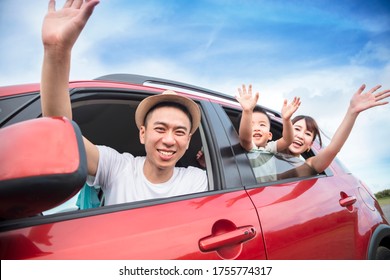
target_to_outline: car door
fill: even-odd
[[[320,177],[283,183],[277,183],[272,185],[259,187],[250,187],[248,192],[257,208],[262,226],[268,259],[360,259],[365,257],[363,251],[358,243],[360,233],[357,226],[358,222],[358,206],[349,203],[342,205],[343,200],[356,197],[355,190],[348,185],[353,182],[335,177],[318,176]]]
[[[8,229],[13,226],[2,224],[0,236],[1,252],[1,259],[261,259],[265,259],[261,235],[259,231],[257,216],[252,204],[243,190],[233,192],[212,194],[173,201],[161,201],[157,203],[149,203],[139,204],[133,208],[124,205],[105,207],[101,209],[85,210],[84,213],[55,215],[51,217],[38,218],[25,221],[26,226],[18,229]]]
[[[209,101],[201,101],[203,118],[202,126],[210,154],[209,165],[213,189],[207,192],[157,200],[129,203],[79,211],[73,211],[12,221],[4,221],[0,223],[0,255],[2,259],[266,259],[261,230],[256,210],[243,187],[237,164],[232,147],[224,127]],[[84,96],[84,101],[89,98]]]
[[[285,173],[290,175],[277,181],[262,183],[246,184],[245,187],[258,212],[268,259],[361,259],[366,258],[367,244],[361,242],[369,239],[361,236],[370,234],[367,228],[359,227],[362,221],[359,198],[357,187],[361,184],[351,175],[341,169],[336,161],[323,174],[298,177],[299,172],[293,169]],[[273,123],[273,136],[281,135],[281,127],[279,123]],[[283,168],[291,165],[285,161],[280,161],[279,165]],[[244,164],[244,160],[239,164],[244,169],[252,167]],[[246,176],[255,176],[248,171]],[[232,109],[224,108],[225,113]]]

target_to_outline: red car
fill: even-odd
[[[1,161],[0,180],[0,259],[237,259],[377,259],[390,258],[390,226],[371,191],[336,160],[322,174],[300,176],[283,157],[278,164],[279,174],[291,174],[275,181],[264,183],[257,182],[245,151],[240,147],[237,131],[240,115],[240,106],[233,97],[190,85],[162,79],[133,75],[115,74],[88,81],[76,81],[69,84],[75,122],[62,118],[41,118],[39,84],[0,87],[0,157]],[[81,133],[94,143],[110,146],[121,152],[129,152],[134,155],[144,155],[144,148],[139,142],[137,128],[134,121],[134,112],[139,102],[147,96],[162,92],[168,87],[198,102],[201,109],[202,121],[200,128],[192,138],[191,145],[179,164],[183,166],[197,166],[196,153],[201,149],[205,151],[209,191],[174,197],[105,206],[99,189],[94,189],[98,203],[90,206],[85,200],[90,195],[85,193],[86,165],[85,152],[81,139]],[[272,117],[272,130],[275,140],[281,135],[282,124],[279,113],[267,110]],[[305,157],[318,153],[318,144]]]

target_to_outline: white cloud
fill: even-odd
[[[390,61],[390,48],[382,44],[378,44],[371,41],[370,41],[365,44],[365,45],[361,51],[355,56],[351,58],[351,63],[354,64],[362,65],[369,63],[376,63],[380,62],[384,63]]]

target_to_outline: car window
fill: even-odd
[[[73,120],[77,123],[81,130],[83,135],[93,143],[97,145],[103,145],[111,147],[121,153],[125,152],[130,153],[135,156],[145,156],[145,151],[144,147],[139,140],[139,131],[135,123],[135,111],[141,99],[130,98],[128,93],[126,97],[119,95],[111,95],[112,99],[105,98],[101,98],[101,93],[94,94],[90,92],[88,94],[84,93],[74,94],[72,97]],[[81,209],[89,209],[104,206],[104,196],[98,185],[92,187],[85,184],[78,194],[71,199],[59,206],[43,213],[45,215]],[[196,158],[198,151],[202,150],[205,156],[206,163],[211,160],[207,151],[208,147],[207,143],[203,134],[202,124],[192,137],[190,145],[185,154],[177,164],[178,167],[183,167],[194,166],[199,168],[203,168],[198,162]],[[212,183],[211,174],[211,163],[205,168],[209,179],[209,190],[214,188]]]
[[[87,101],[75,101],[73,104],[73,120],[77,123],[81,130],[83,135],[92,142],[97,145],[105,145],[113,148],[119,152],[128,152],[135,156],[145,156],[145,151],[144,147],[139,140],[139,131],[135,123],[134,117],[139,101],[135,100],[119,99],[90,99]],[[200,167],[196,159],[196,154],[203,146],[201,136],[201,131],[200,129],[192,136],[190,146],[183,158],[178,162],[178,166],[185,167],[191,166]]]
[[[307,177],[318,175],[318,173],[307,164],[305,163],[305,159],[313,155],[313,151],[309,151],[298,158],[285,154],[277,153],[276,155],[270,154],[263,154],[260,156],[255,153],[248,153],[242,149],[242,152],[247,154],[248,159],[251,164],[254,176],[255,176],[258,183],[264,183],[287,179]],[[223,107],[224,110],[229,117],[238,135],[239,128],[241,117],[241,113],[240,109]],[[274,114],[271,114],[271,132],[273,136],[273,140],[276,140],[282,137],[282,124]]]
[[[37,97],[37,94],[26,94],[24,95],[19,95],[17,96],[4,98],[0,99],[0,125],[2,125],[13,115],[22,109],[26,106],[33,100]]]

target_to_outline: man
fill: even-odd
[[[139,105],[136,112],[136,123],[139,130],[139,140],[145,145],[146,157],[135,157],[128,153],[121,154],[110,148],[103,146],[96,146],[88,140],[84,138],[87,156],[89,184],[101,186],[105,194],[105,205],[155,198],[172,196],[203,191],[207,191],[207,179],[205,171],[194,167],[182,168],[175,167],[176,163],[184,154],[188,148],[191,137],[200,124],[200,110],[196,103],[189,99],[178,95],[171,91],[167,91],[163,94],[149,97],[143,100]],[[72,114],[71,104],[68,89],[71,55],[71,51],[77,39],[99,1],[67,0],[62,9],[55,11],[55,0],[50,0],[48,12],[44,19],[42,31],[42,39],[44,47],[44,55],[41,84],[41,99],[43,116],[65,116],[71,119]]]

